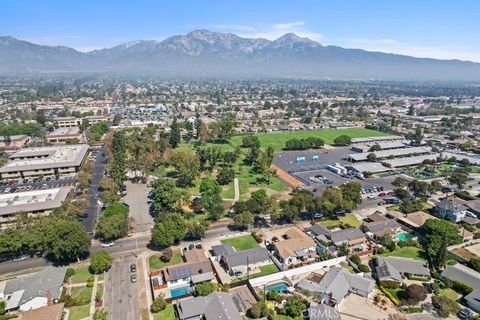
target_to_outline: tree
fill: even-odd
[[[344,242],[337,247],[339,255],[340,256],[347,256],[350,252],[348,245],[348,243]]]
[[[397,176],[392,183],[392,185],[398,188],[402,188],[400,189],[407,187],[409,183],[409,179],[403,178],[405,177]]]
[[[345,135],[341,135],[334,139],[334,144],[338,146],[346,146],[351,145],[351,138],[349,136]]]
[[[381,146],[377,143],[372,146],[371,147],[369,150],[370,152],[379,151],[381,150]]]
[[[47,254],[51,255],[56,261],[73,261],[88,253],[90,246],[91,240],[83,227],[80,223],[62,218],[52,222],[51,226],[52,230],[48,235],[47,243],[49,243],[47,251]]]
[[[151,306],[151,310],[153,313],[157,313],[162,311],[166,308],[167,304],[167,303],[162,296],[158,296],[153,302]]]
[[[283,307],[282,312],[283,314],[292,318],[296,318],[301,316],[303,311],[304,310],[308,307],[308,303],[307,301],[302,299],[295,295],[293,295],[288,297],[287,301],[284,308]]]
[[[386,234],[382,237],[381,242],[381,244],[385,247],[390,251],[392,252],[393,251],[396,249],[396,245],[392,238],[390,234]]]
[[[412,284],[407,287],[406,291],[407,299],[408,304],[415,305],[422,301],[424,301],[427,297],[427,293],[428,293],[425,287],[419,284]]]
[[[319,209],[323,212],[328,215],[332,215],[336,211],[342,208],[344,204],[343,194],[341,190],[337,188],[330,187],[325,189],[320,197],[319,202]]]
[[[172,180],[165,178],[158,178],[155,182],[151,191],[152,206],[157,214],[164,212],[170,212],[176,210],[178,207],[180,196],[176,189],[174,184]]]
[[[129,229],[128,220],[128,215],[114,215],[108,216],[102,215],[99,219],[97,224],[96,231],[96,237],[104,241],[110,241],[118,239],[124,237],[128,234],[128,227]]]
[[[223,201],[220,195],[221,189],[220,185],[215,181],[209,178],[202,180],[200,186],[201,202],[205,210],[216,219],[223,213]]]
[[[420,181],[415,179],[410,181],[408,186],[415,196],[421,198],[427,198],[430,194],[430,192],[431,188],[429,183],[428,182]]]
[[[0,316],[4,315],[6,312],[6,302],[2,300],[1,302],[0,300]]]
[[[232,167],[223,166],[219,171],[217,177],[217,182],[221,185],[227,185],[233,181],[235,177],[235,172]]]
[[[423,244],[431,265],[434,268],[438,270],[446,265],[447,259],[447,246],[454,244],[458,244],[463,241],[462,237],[458,234],[458,230],[456,226],[445,220],[435,219],[428,219],[421,228],[421,232],[425,238]]]
[[[157,247],[161,248],[165,248],[170,246],[174,244],[175,240],[173,234],[168,231],[163,223],[156,223],[152,231],[151,240],[152,244]]]
[[[45,126],[47,119],[45,112],[45,110],[39,110],[38,112],[37,110],[36,121],[43,126]]]
[[[115,126],[119,126],[120,123],[122,118],[120,114],[115,114],[113,120],[113,125]]]
[[[253,319],[257,319],[266,317],[271,313],[269,309],[264,301],[259,301],[251,306],[247,313],[248,316]]]
[[[451,314],[456,315],[460,312],[461,308],[455,301],[445,296],[436,295],[432,297],[432,303],[435,308],[437,311],[439,316],[443,318],[447,317]]]
[[[245,230],[246,229],[254,222],[254,218],[252,214],[248,211],[244,211],[244,212],[237,214],[233,217],[235,227]]]
[[[186,238],[189,239],[194,240],[198,240],[204,237],[206,231],[206,227],[203,223],[195,222],[195,221],[187,225]]]
[[[193,153],[189,151],[177,151],[172,155],[171,162],[175,168],[178,174],[177,179],[177,185],[181,187],[186,187],[192,185],[194,180],[200,173],[199,169],[200,165],[198,157]]]
[[[399,205],[399,209],[402,213],[406,213],[406,214],[418,211],[422,209],[423,207],[422,203],[419,200],[406,198],[406,199],[401,200],[401,201]]]
[[[352,181],[354,182],[349,182],[341,186],[340,187],[341,193],[342,191],[343,202],[342,206],[343,208],[352,210],[356,208],[357,206],[358,205],[362,203],[362,199],[361,194],[362,185],[358,182],[356,181]]]
[[[169,142],[172,148],[173,149],[177,148],[177,147],[181,140],[180,129],[180,128],[177,122],[177,118],[175,117],[174,117],[170,127],[170,137]]]
[[[107,251],[103,250],[93,253],[90,259],[90,266],[91,272],[92,270],[94,274],[98,274],[102,273],[106,271],[111,267],[112,263],[112,259]]]
[[[106,320],[108,315],[108,312],[104,309],[101,308],[96,310],[93,316],[93,320]]]
[[[195,119],[194,123],[196,139],[199,139],[200,135],[201,128],[202,126],[202,122],[199,111],[198,112],[198,108],[195,112]]]
[[[214,291],[215,291],[215,286],[213,283],[207,282],[202,282],[204,283],[200,283],[195,286],[195,296],[207,296]]]
[[[169,213],[160,215],[157,219],[152,232],[151,240],[152,244],[158,247],[163,248],[169,247],[184,238],[187,228],[184,219],[177,213]]]
[[[458,170],[458,169],[453,172],[447,177],[448,182],[457,186],[459,188],[457,189],[462,189],[468,180],[469,174],[468,176],[468,172],[462,170]]]
[[[375,162],[377,161],[377,157],[375,153],[369,153],[367,156],[367,160],[371,162]]]
[[[411,140],[411,144],[417,146],[421,145],[421,143],[423,139],[423,131],[421,127],[419,126],[417,126]]]

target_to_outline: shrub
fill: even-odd
[[[167,303],[162,296],[158,296],[153,302],[151,306],[151,310],[153,313],[157,313],[162,311],[166,308],[167,304]]]
[[[359,256],[357,255],[352,255],[350,258],[351,261],[358,266],[359,265],[361,264],[361,260]]]
[[[389,292],[382,286],[380,286],[380,289],[392,302],[393,303],[397,306],[400,305],[400,301]]]
[[[91,256],[90,263],[90,268],[93,273],[97,274],[102,273],[106,271],[111,267],[112,263],[112,259],[107,251],[103,250],[102,250],[95,253]]]
[[[261,243],[262,241],[262,235],[260,234],[255,233],[257,232],[252,232],[251,234],[254,239],[255,239],[257,243]]]
[[[473,291],[472,287],[468,286],[468,285],[461,281],[453,281],[452,289],[459,293],[463,295],[467,295]]]
[[[71,278],[75,273],[75,269],[71,268],[67,268],[66,273],[66,277],[65,275],[66,279],[67,279]]]
[[[444,296],[438,296],[436,295],[432,297],[432,303],[435,308],[436,309],[439,316],[442,317],[446,318],[447,317],[451,314],[455,315],[459,313],[461,309],[461,308],[456,302],[449,298]]]
[[[414,305],[420,302],[425,300],[427,297],[427,293],[428,293],[425,287],[421,285],[417,284],[411,284],[411,285],[407,287],[406,291],[407,297],[407,302],[410,304]]]
[[[404,310],[405,312],[410,314],[415,313],[421,313],[423,312],[423,308],[419,307],[409,307]]]
[[[195,286],[195,296],[207,296],[214,291],[215,291],[215,286],[213,283],[205,282],[204,283],[200,283]]]
[[[450,265],[456,265],[457,263],[457,261],[453,259],[451,259],[447,261],[447,264]]]
[[[171,248],[167,248],[162,251],[162,255],[160,256],[160,260],[165,263],[169,262],[171,259],[173,255],[173,252]]]
[[[364,273],[370,272],[370,267],[369,269],[368,265],[364,264],[359,264],[358,267],[361,272],[366,272]]]
[[[384,287],[385,288],[399,288],[400,286],[400,284],[398,282],[390,280],[383,280],[385,281],[380,281],[380,286]]]
[[[94,279],[90,279],[90,277],[87,281],[87,285],[86,285],[88,288],[92,288],[94,285]]]

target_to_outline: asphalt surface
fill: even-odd
[[[99,184],[104,174],[104,170],[107,160],[104,154],[103,148],[99,148],[97,154],[94,166],[92,173],[92,182],[87,192],[88,195],[89,205],[84,212],[85,215],[80,222],[85,228],[87,232],[92,233],[95,227],[98,209],[99,191]]]
[[[150,231],[154,223],[154,219],[149,213],[148,197],[147,197],[150,190],[145,184],[134,183],[127,181],[125,183],[127,194],[122,200],[129,205],[130,211],[129,215],[132,220],[133,218],[133,225],[136,232],[145,232]]]
[[[0,186],[0,193],[5,193],[5,191],[10,192],[13,188],[14,192],[28,191],[31,191],[45,189],[49,189],[70,186],[74,186],[76,182],[76,177],[66,177],[56,180],[50,180],[48,181],[44,180],[37,182],[22,183],[18,184],[14,184],[10,186]]]
[[[137,281],[144,281],[138,278],[136,283],[131,283],[130,274],[131,276],[130,265],[135,263],[135,259],[130,257],[114,260],[112,267],[108,272],[105,279],[105,297],[104,306],[108,313],[108,319],[113,320],[128,320],[141,319],[140,315],[138,299],[137,300]]]

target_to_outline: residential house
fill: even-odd
[[[224,264],[230,275],[235,276],[241,276],[245,275],[249,272],[264,265],[271,264],[271,261],[268,252],[265,248],[260,247],[258,248],[254,248],[232,253],[222,256],[221,260]]]
[[[166,284],[168,288],[195,284],[215,279],[215,277],[211,263],[202,250],[198,249],[192,249],[185,253],[184,256],[186,262],[179,264],[167,267],[162,270],[163,275]]]
[[[383,236],[388,235],[394,236],[402,231],[401,227],[395,220],[386,218],[382,220],[378,220],[373,222],[365,223],[362,227],[363,231],[368,234],[370,233],[376,240],[380,240]]]
[[[228,293],[222,292],[214,292],[205,297],[198,297],[190,298],[178,301],[177,307],[178,315],[180,320],[198,320],[202,319],[209,320],[242,320],[242,317],[232,298]]]
[[[480,273],[464,265],[458,263],[454,265],[447,265],[443,271],[440,276],[443,279],[447,279],[453,281],[458,281],[462,282],[466,284],[475,290],[480,290]]]
[[[408,258],[398,257],[388,257],[376,256],[376,265],[375,272],[376,276],[379,281],[394,281],[400,283],[404,282],[402,277],[430,278],[430,272],[423,262],[418,260]]]
[[[468,307],[475,311],[476,312],[480,312],[480,289],[479,291],[478,289],[473,291],[466,296],[464,298],[467,303]]]
[[[26,311],[47,306],[50,300],[54,302],[58,301],[61,295],[63,288],[63,284],[66,272],[66,268],[47,267],[41,271],[35,273],[17,277],[6,282],[3,292],[0,297],[6,300],[6,310],[9,311],[16,311],[15,310]]]
[[[275,252],[280,261],[286,266],[292,265],[306,258],[311,254],[316,252],[316,242],[310,237],[305,233],[296,227],[292,227],[287,229],[282,236],[284,240],[274,243]]]
[[[50,304],[46,306],[35,309],[30,310],[19,314],[18,320],[61,320],[64,315],[64,306],[63,302],[58,304]]]
[[[312,279],[307,278],[300,280],[296,286],[301,289],[311,292],[313,294],[323,294],[322,302],[331,306],[334,306],[341,303],[347,294],[352,293],[365,297],[369,295],[374,288],[375,284],[374,280],[357,274],[353,274],[341,267],[331,267],[319,282]]]
[[[358,228],[346,228],[348,229],[344,229],[333,232],[331,236],[331,241],[337,246],[338,246],[346,242],[349,246],[360,245],[366,242],[366,237],[364,233]]]
[[[466,217],[468,211],[467,207],[459,203],[453,199],[445,198],[436,205],[434,209],[438,216],[442,217],[442,218],[450,220],[456,223],[460,222],[462,219]]]
[[[318,240],[325,241],[330,241],[331,236],[333,232],[322,224],[316,224],[312,226],[311,226],[309,230],[312,235]]]

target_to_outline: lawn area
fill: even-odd
[[[97,286],[97,293],[100,292],[101,299],[102,297],[103,299],[104,288],[102,283],[98,283]]]
[[[258,267],[260,268],[260,272],[253,274],[252,274],[248,277],[251,279],[263,276],[274,273],[279,271],[279,270],[275,264],[269,264],[267,265]],[[232,282],[236,282],[245,280],[248,278],[245,276],[243,277],[237,278],[232,281]]]
[[[452,289],[446,288],[448,289],[440,289],[439,294],[441,296],[445,296],[455,301],[458,297],[458,294]]]
[[[403,299],[406,299],[406,291],[400,288],[385,288],[386,291],[390,293],[394,297],[400,301]]]
[[[347,215],[343,217],[340,217],[340,221],[341,221],[345,224],[347,224],[353,227],[360,227],[362,224],[362,222],[357,219],[354,215]]]
[[[226,244],[231,244],[237,251],[241,251],[253,248],[259,247],[259,245],[254,238],[250,235],[234,238],[221,240],[221,243]]]
[[[470,166],[469,168],[471,173],[480,173],[480,167],[476,166]]]
[[[158,313],[154,314],[154,319],[157,320],[175,320],[175,312],[174,307],[172,304],[168,304],[164,310]]]
[[[87,282],[88,278],[94,275],[91,272],[90,274],[89,267],[87,266],[84,267],[79,268],[75,268],[75,274],[70,278],[70,282],[73,283],[77,284],[78,283],[83,283]]]
[[[392,252],[386,252],[379,255],[384,256],[393,256],[400,257],[411,258],[423,261],[426,261],[426,259],[424,251],[419,248],[415,247],[411,247],[407,246],[408,247],[398,248]]]
[[[333,229],[339,227],[341,223],[341,221],[339,220],[327,219],[329,220],[323,220],[319,222],[321,224],[327,228],[329,229]]]
[[[233,199],[235,195],[234,184],[233,182],[227,185],[223,186],[222,187],[221,197],[224,199]]]
[[[150,270],[157,270],[169,265],[172,265],[177,264],[182,262],[182,256],[180,252],[181,251],[175,251],[172,256],[171,260],[167,263],[162,262],[159,257],[160,256],[151,256],[149,259],[149,264]]]
[[[90,309],[90,305],[85,305],[83,306],[73,307],[67,308],[70,310],[70,314],[68,320],[78,320],[83,319],[89,316]]]
[[[85,287],[74,287],[72,288],[71,289],[71,297],[74,298],[79,298],[83,301],[88,301],[89,304],[92,294],[93,288]]]
[[[391,135],[391,134],[373,130],[362,128],[351,128],[347,129],[342,129],[338,130],[334,129],[327,129],[312,131],[295,131],[285,132],[263,133],[256,134],[259,138],[262,147],[266,147],[272,145],[276,151],[282,150],[285,146],[285,141],[295,138],[300,139],[310,137],[317,137],[323,139],[326,144],[333,144],[334,139],[342,135],[346,135],[352,138],[366,137]],[[242,141],[242,136],[233,136],[230,140],[234,145],[241,145]]]

